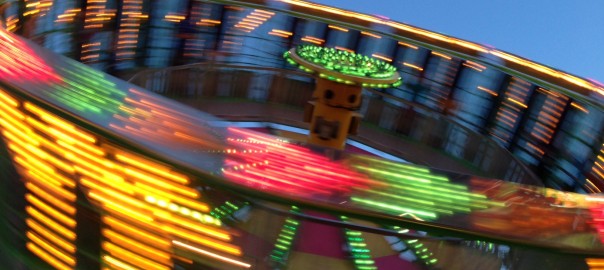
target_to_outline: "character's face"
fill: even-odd
[[[354,109],[360,107],[361,101],[361,96],[362,88],[358,86],[353,86],[327,81],[328,82],[318,83],[317,85],[315,96],[320,102],[329,106],[338,107],[349,109]]]

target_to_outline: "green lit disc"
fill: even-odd
[[[364,86],[377,87],[395,87],[400,85],[400,77],[395,67],[381,60],[351,52],[312,45],[305,44],[297,47],[283,54],[289,64],[294,63],[309,69],[308,72],[312,72],[327,73],[327,78],[340,83],[351,84],[360,84]]]

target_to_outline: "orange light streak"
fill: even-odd
[[[348,29],[333,25],[328,25],[329,28],[337,30],[344,32],[348,32],[349,31]]]
[[[477,86],[477,89],[484,91],[494,96],[498,96],[498,93],[494,92],[494,91],[482,86]]]
[[[372,54],[373,57],[389,62],[392,62],[392,59],[385,56],[380,55],[376,53]]]
[[[373,37],[379,39],[383,38],[379,35],[374,34],[369,32],[361,31],[361,34],[364,35]]]
[[[417,70],[422,71],[423,71],[423,68],[420,67],[409,63],[403,62],[403,65]]]
[[[571,102],[571,106],[572,106],[581,111],[587,114],[589,114],[589,111],[582,106],[575,102]]]
[[[353,53],[354,53],[354,50],[349,49],[344,47],[336,46],[333,48],[340,50],[347,51]]]
[[[438,56],[447,60],[451,60],[452,59],[451,57],[444,54],[432,51],[431,54]]]
[[[398,44],[401,45],[408,47],[412,49],[417,50],[418,48],[417,46],[406,43],[399,41]]]

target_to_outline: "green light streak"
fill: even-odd
[[[356,197],[351,197],[351,200],[354,202],[377,208],[393,211],[398,215],[402,214],[407,213],[415,214],[427,218],[437,218],[436,214],[432,212],[420,211],[414,209],[403,207],[401,207],[385,203],[368,200]]]

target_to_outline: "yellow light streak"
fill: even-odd
[[[113,265],[114,266],[119,267],[119,269],[128,270],[139,270],[138,268],[131,266],[127,264],[112,257],[111,256],[105,255],[104,257],[103,255],[103,260],[109,264]]]
[[[205,19],[201,19],[200,22],[205,23],[217,24],[221,24],[221,21],[217,20]]]
[[[165,188],[171,191],[179,193],[179,194],[193,198],[199,198],[199,193],[194,189],[182,186],[182,187],[175,185],[170,182],[154,177],[146,173],[139,171],[135,169],[127,167],[123,169],[125,174],[136,178],[143,181],[160,187]]]
[[[153,248],[131,239],[123,235],[113,231],[107,229],[103,229],[102,234],[113,243],[121,246],[133,252],[137,253],[146,257],[167,265],[171,265],[171,254],[165,251],[163,251]]]
[[[517,100],[512,98],[507,98],[507,100],[511,101],[513,103],[522,107],[526,109],[527,107],[528,109],[528,106]]]
[[[289,36],[293,35],[293,33],[288,31],[276,29],[272,29],[273,32],[281,33]]]
[[[322,43],[321,41],[316,40],[304,37],[300,39],[303,41],[304,41],[312,43],[319,45],[323,44]]]
[[[28,218],[27,220],[26,218],[26,223],[29,227],[31,229],[44,237],[48,240],[52,241],[55,245],[60,246],[62,249],[67,251],[71,253],[75,253],[76,252],[75,245],[65,240],[59,236],[52,232],[46,229],[41,225],[32,219]]]
[[[589,114],[589,111],[584,107],[573,101],[572,103],[571,101],[571,106],[572,106],[577,109],[587,114]]]
[[[103,203],[104,207],[105,207],[109,210],[115,211],[117,213],[125,217],[133,219],[142,222],[151,223],[155,220],[151,217],[143,214],[133,209],[124,206],[96,193],[92,192],[87,193],[90,197]]]
[[[61,260],[71,266],[75,266],[75,259],[71,256],[62,251],[58,248],[51,244],[45,241],[41,238],[33,233],[29,231],[25,234],[31,241],[42,248],[47,252],[53,255]]]
[[[56,222],[43,214],[36,209],[30,206],[26,206],[26,211],[29,215],[33,217],[45,226],[50,228],[54,231],[62,235],[68,239],[74,241],[76,238],[76,234],[72,231],[66,228],[62,225]]]
[[[0,88],[0,99],[2,100],[9,105],[13,107],[17,107],[19,104],[19,102],[15,99],[11,97],[11,96],[7,94]]]
[[[109,226],[116,231],[120,231],[127,234],[131,237],[133,237],[138,240],[146,242],[155,246],[158,246],[164,249],[170,248],[171,244],[168,240],[161,238],[149,233],[139,230],[139,226],[134,226],[131,224],[127,224],[114,218],[109,216],[102,217],[103,222]]]
[[[75,228],[76,224],[75,220],[61,213],[55,209],[49,206],[36,197],[30,194],[26,194],[25,196],[27,201],[29,202],[37,208],[44,211],[47,214],[51,216],[62,223],[68,226],[68,227]]]
[[[177,246],[193,251],[199,254],[211,257],[231,264],[246,268],[250,268],[251,264],[240,261],[233,259],[214,253],[210,252],[206,250],[183,243],[179,241],[173,240],[172,242]]]
[[[231,236],[227,232],[214,228],[197,224],[189,221],[189,220],[180,217],[169,213],[165,211],[162,212],[158,211],[153,214],[159,217],[166,219],[164,220],[169,220],[181,227],[182,227],[213,237],[223,240],[227,241],[231,240]]]
[[[179,196],[169,193],[153,187],[136,181],[135,186],[147,192],[144,193],[158,195],[157,197],[167,198],[167,199],[175,201],[188,207],[192,208],[201,212],[208,212],[211,210],[207,204]]]
[[[218,241],[217,240],[199,235],[186,230],[183,230],[177,227],[169,225],[160,225],[160,228],[165,231],[171,233],[184,239],[187,239],[202,245],[206,246],[229,253],[235,255],[241,255],[241,251],[237,246]]]
[[[60,209],[64,212],[71,215],[76,215],[76,208],[50,195],[43,190],[37,186],[30,182],[29,182],[27,183],[26,184],[26,188],[34,194],[39,197],[54,205],[56,207]]]
[[[34,244],[30,242],[26,244],[27,249],[29,250],[40,258],[48,263],[57,269],[73,269],[73,268],[66,264],[56,259],[50,255],[42,249]]]
[[[289,35],[273,32],[268,32],[269,35],[277,36],[285,38],[289,38],[291,36],[287,36]]]
[[[148,270],[170,270],[170,267],[153,261],[137,254],[136,254],[118,246],[108,242],[104,242],[102,245],[103,249],[109,252],[113,256],[117,258],[126,260],[130,262],[136,262],[137,265],[142,267]]]
[[[32,103],[25,102],[24,107],[29,111],[39,116],[43,120],[50,124],[54,125],[65,131],[82,139],[91,143],[96,143],[96,139],[92,136],[80,130],[73,125],[52,115],[37,107],[31,104]]]
[[[186,176],[178,174],[165,167],[151,161],[144,160],[144,159],[123,153],[115,154],[115,158],[130,165],[143,169],[174,181],[181,184],[188,184],[189,180]]]

